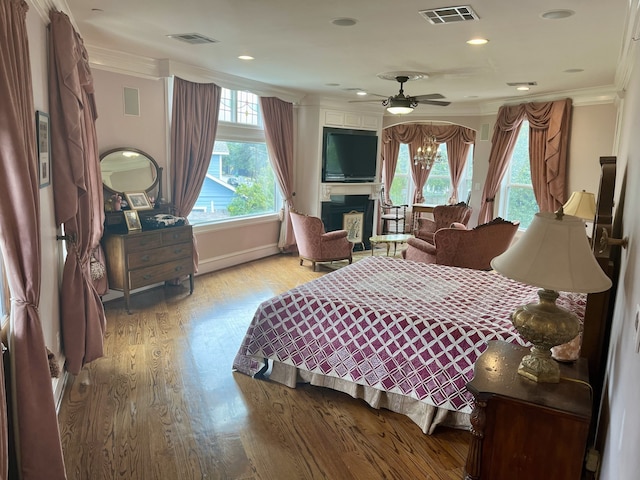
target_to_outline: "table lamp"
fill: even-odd
[[[538,287],[539,303],[533,303],[519,307],[512,315],[512,321],[519,334],[533,345],[531,352],[522,359],[518,373],[534,381],[544,383],[558,383],[560,377],[559,366],[551,356],[551,348],[566,343],[576,337],[581,331],[580,321],[576,315],[556,305],[558,291],[588,293],[605,291],[611,287],[612,282],[599,266],[589,244],[582,219],[569,215],[563,215],[562,209],[555,213],[537,213],[523,236],[506,251],[491,261],[492,268],[507,277],[517,281]]]
[[[564,214],[578,217],[589,222],[593,222],[595,217],[596,209],[595,194],[583,190],[581,191],[574,191],[571,195],[568,201],[564,204],[563,208]]]

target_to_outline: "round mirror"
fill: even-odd
[[[100,157],[100,165],[103,183],[106,190],[113,194],[121,194],[125,192],[138,192],[145,191],[148,195],[158,185],[158,199],[161,195],[161,169],[151,156],[140,150],[133,148],[116,148],[103,153]]]

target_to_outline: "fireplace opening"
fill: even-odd
[[[373,231],[374,207],[374,201],[369,198],[369,195],[331,195],[329,202],[322,202],[321,211],[321,218],[325,226],[326,231],[331,231],[343,229],[343,215],[354,211],[363,213],[364,218],[362,239],[363,243],[354,243],[354,251],[362,251],[364,243],[364,249],[369,250],[371,247],[369,239],[372,235]]]

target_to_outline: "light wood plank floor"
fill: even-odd
[[[68,382],[59,413],[59,425],[69,480],[132,479],[174,480],[190,479],[334,480],[364,479],[461,479],[470,436],[466,431],[441,428],[432,436],[425,435],[407,417],[384,410],[379,411],[342,393],[311,386],[288,387],[265,380],[254,379],[231,371],[232,362],[257,305],[274,295],[328,272],[328,268],[314,273],[309,266],[300,267],[296,256],[271,257],[195,278],[195,293],[190,297],[186,286],[158,288],[132,296],[132,314],[127,316],[121,299],[106,304],[108,325],[105,340],[105,357],[89,364],[82,373]]]

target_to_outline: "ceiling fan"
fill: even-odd
[[[440,106],[446,106],[451,103],[447,101],[439,101],[445,97],[438,93],[415,96],[404,95],[403,84],[409,80],[409,76],[396,76],[395,78],[400,84],[399,93],[393,96],[386,97],[382,95],[374,94],[370,95],[386,98],[381,102],[383,106],[387,107],[387,111],[392,114],[406,114],[411,113],[418,104],[426,104]],[[349,103],[364,102],[370,102],[373,100],[363,100],[359,101],[353,101]]]

